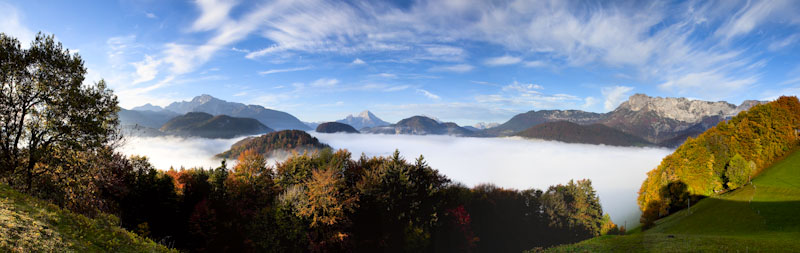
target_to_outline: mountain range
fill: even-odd
[[[235,117],[252,118],[273,129],[278,130],[290,129],[307,130],[312,130],[308,126],[295,117],[288,113],[280,111],[265,108],[258,105],[246,105],[241,103],[229,102],[207,95],[202,95],[194,98],[190,101],[173,102],[164,109],[182,114],[190,112],[203,112],[214,115],[226,115]]]
[[[661,146],[676,147],[685,141],[687,137],[695,136],[722,121],[763,102],[751,100],[745,101],[738,106],[725,102],[712,102],[679,98],[670,98],[652,97],[642,94],[635,94],[613,111],[606,113],[596,113],[577,110],[553,110],[531,111],[514,116],[508,121],[496,127],[487,129],[482,132],[482,136],[510,136],[537,125],[549,122],[566,121],[581,125],[602,124]],[[547,133],[557,136],[566,136],[554,129]],[[572,131],[564,127],[563,132]],[[551,135],[545,139],[554,139]]]
[[[473,131],[467,129],[459,126],[457,124],[450,122],[441,123],[434,119],[424,116],[414,116],[402,120],[397,123],[386,126],[369,127],[360,130],[363,133],[391,134],[433,135],[445,135],[468,136],[473,135]]]

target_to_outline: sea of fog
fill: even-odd
[[[619,147],[599,145],[575,144],[514,138],[480,138],[431,135],[427,136],[360,134],[327,134],[310,132],[315,137],[335,148],[347,149],[353,153],[353,159],[363,153],[369,156],[389,156],[398,148],[402,156],[411,161],[420,155],[424,156],[429,165],[453,180],[471,186],[483,183],[491,183],[501,187],[521,189],[535,188],[544,190],[551,185],[567,183],[571,179],[590,179],[598,193],[604,211],[610,214],[616,224],[634,226],[638,223],[639,212],[636,203],[637,192],[648,171],[656,167],[665,156],[671,153],[671,149]],[[130,137],[119,151],[128,154],[136,154],[148,156],[152,164],[159,169],[167,169],[171,167],[217,167],[221,162],[212,156],[228,149],[232,144],[241,139],[210,139],[167,137]]]

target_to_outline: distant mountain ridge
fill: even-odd
[[[531,111],[517,115],[508,121],[496,127],[487,129],[482,132],[484,136],[507,136],[516,134],[531,127],[548,122],[565,121],[583,125],[588,125],[598,123],[617,129],[625,133],[639,137],[649,142],[665,146],[674,147],[681,144],[688,137],[697,135],[720,122],[763,102],[751,100],[745,101],[738,106],[725,102],[712,102],[679,98],[670,98],[652,97],[642,94],[635,94],[613,111],[606,113],[596,113],[577,110],[553,110]]]
[[[191,112],[184,115],[176,117],[164,124],[159,130],[165,133],[182,136],[192,136],[208,138],[233,138],[238,136],[258,134],[273,132],[274,130],[262,124],[258,121],[254,119],[233,117],[225,115],[220,115],[214,116],[210,114],[201,112]]]
[[[241,103],[229,102],[205,94],[196,97],[189,101],[173,102],[164,109],[183,114],[191,112],[203,112],[215,115],[226,115],[234,117],[252,118],[273,129],[278,130],[290,129],[311,130],[311,128],[289,113],[265,108],[258,105],[246,105]]]
[[[459,126],[453,122],[440,123],[436,120],[423,116],[414,116],[402,120],[395,124],[387,126],[374,127],[370,128],[365,128],[360,131],[363,133],[394,134],[427,135],[444,135],[467,136],[473,135],[472,131]]]
[[[386,126],[392,124],[382,120],[366,109],[357,115],[349,115],[344,119],[338,120],[335,122],[347,124],[351,126],[357,130],[367,127],[371,127]]]
[[[539,124],[516,134],[517,136],[547,140],[559,141],[569,143],[602,144],[616,146],[651,146],[653,144],[641,138],[601,124],[581,125],[566,121],[558,121]]]
[[[156,129],[161,127],[165,123],[171,119],[179,115],[180,114],[171,111],[167,111],[163,110],[159,111],[145,110],[141,111],[137,110],[131,110],[121,109],[118,113],[119,120],[121,126],[142,126]]]
[[[146,104],[141,106],[134,107],[130,110],[139,111],[150,111],[159,112],[164,110],[164,108],[159,106],[153,105],[149,103]]]

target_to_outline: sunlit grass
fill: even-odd
[[[170,252],[167,248],[152,241],[138,236],[119,227],[117,218],[110,215],[101,215],[95,219],[91,219],[60,208],[56,206],[20,193],[13,190],[6,185],[0,183],[0,252],[144,252]]]
[[[800,152],[795,152],[766,170],[749,184],[737,190],[720,196],[711,197],[700,201],[689,209],[682,210],[657,221],[655,226],[643,232],[636,230],[624,236],[603,236],[578,243],[551,248],[547,252],[628,252],[632,251],[663,252],[696,252],[700,251],[725,252],[775,252],[800,251],[800,200]]]

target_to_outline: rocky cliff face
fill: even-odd
[[[641,94],[635,94],[613,111],[608,113],[602,123],[606,125],[643,138],[654,143],[662,143],[668,146],[680,145],[686,137],[695,136],[720,122],[752,107],[760,103],[759,101],[746,101],[739,106],[722,101],[718,102],[691,100],[684,98],[670,98],[652,97]]]

